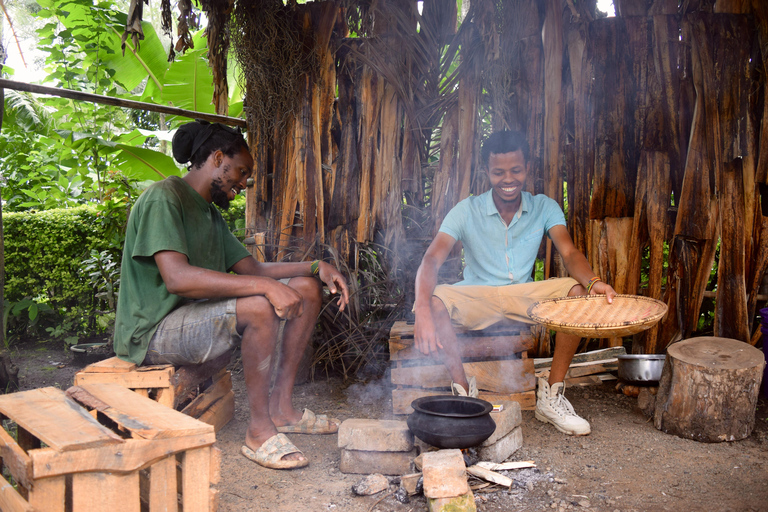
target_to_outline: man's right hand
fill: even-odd
[[[288,320],[300,316],[303,312],[304,299],[302,295],[297,291],[289,286],[278,281],[274,281],[271,287],[265,294],[265,296],[275,309],[275,313],[279,318]]]
[[[417,349],[426,356],[439,350],[444,348],[438,339],[430,309],[422,310],[416,309],[415,313],[414,336],[414,342]]]

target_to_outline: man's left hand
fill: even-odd
[[[613,288],[609,284],[602,281],[597,281],[592,287],[590,291],[590,295],[604,294],[608,303],[612,303],[614,298],[617,294]]]
[[[328,287],[331,293],[335,294],[339,293],[339,298],[337,302],[340,311],[344,310],[349,301],[349,297],[348,288],[346,280],[339,270],[332,265],[325,262],[320,262],[318,276]]]

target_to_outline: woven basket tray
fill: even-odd
[[[584,337],[605,338],[627,336],[648,329],[657,323],[667,312],[666,304],[658,300],[642,296],[628,295],[617,295],[609,305],[604,295],[592,295],[590,296],[576,296],[539,301],[530,306],[527,312],[530,318],[554,330]]]

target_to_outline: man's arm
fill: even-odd
[[[260,276],[277,280],[303,276],[308,277],[312,276],[311,262],[276,262],[262,263],[251,257],[246,257],[236,263],[231,270],[240,275]],[[346,280],[339,270],[332,265],[321,261],[319,263],[317,276],[327,285],[332,294],[340,293],[337,303],[341,312],[349,302],[349,294]]]
[[[303,311],[303,298],[297,291],[271,278],[253,275],[235,275],[202,268],[190,265],[186,255],[175,251],[161,251],[154,254],[154,258],[167,289],[171,293],[192,299],[238,297],[244,297],[258,295],[264,296],[272,305],[280,318],[290,319],[301,315]]]
[[[556,225],[549,230],[549,235],[563,259],[564,264],[570,276],[577,280],[580,284],[586,288],[589,282],[595,275],[585,256],[577,250],[565,226],[561,225]],[[608,302],[611,303],[616,294],[613,288],[609,284],[599,281],[593,285],[589,293],[601,294],[605,294]]]
[[[414,336],[415,344],[418,350],[425,354],[436,352],[438,348],[443,348],[437,339],[431,312],[431,299],[437,283],[438,272],[456,242],[454,238],[444,232],[439,232],[431,243],[424,256],[417,272],[415,284],[415,300],[414,309],[415,315]]]

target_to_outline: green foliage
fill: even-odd
[[[105,227],[110,225],[95,207],[83,207],[27,213],[9,213],[4,215],[5,265],[6,276],[5,297],[12,306],[7,319],[6,332],[11,335],[40,334],[48,327],[54,327],[47,332],[58,334],[63,327],[67,332],[87,332],[96,328],[96,317],[100,288],[95,286],[83,262],[96,250],[103,261],[119,261],[119,254],[104,233]],[[37,315],[44,310],[49,312],[43,319]],[[26,317],[21,314],[25,309],[29,313]],[[107,273],[114,269],[105,266]]]

